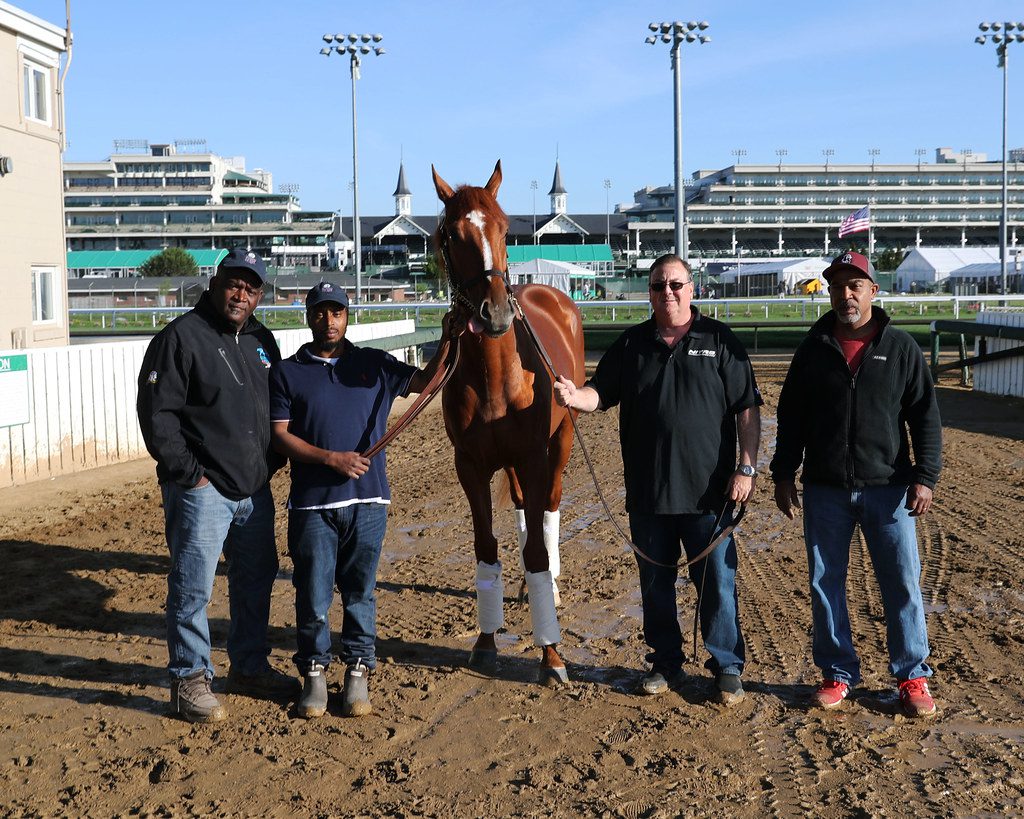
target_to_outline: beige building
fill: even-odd
[[[68,329],[61,155],[63,146],[64,123],[59,91],[61,80],[59,73],[61,53],[67,51],[66,31],[0,0],[0,117],[0,290],[0,350],[68,344]]]

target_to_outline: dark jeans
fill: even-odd
[[[740,629],[735,581],[737,558],[734,540],[730,536],[705,559],[690,567],[689,575],[696,588],[700,589],[706,571],[700,611],[700,627],[704,643],[711,656],[704,666],[714,673],[742,674],[746,652]],[[669,676],[679,671],[684,660],[681,631],[677,615],[676,592],[677,568],[656,566],[637,555],[643,608],[643,630],[646,643],[653,650],[648,656],[655,670]],[[661,563],[676,563],[681,555],[681,543],[688,557],[696,556],[706,547],[715,532],[716,516],[712,514],[664,515],[630,514],[630,527],[634,544],[652,559]]]
[[[293,661],[304,675],[313,661],[326,667],[331,663],[331,639],[328,614],[336,584],[342,597],[343,611],[339,659],[348,666],[361,659],[370,669],[375,668],[376,611],[375,586],[377,569],[386,526],[387,506],[379,503],[358,503],[339,508],[318,510],[290,510],[288,532],[289,551],[294,564],[293,582],[296,592],[297,651]]]

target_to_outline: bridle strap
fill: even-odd
[[[468,310],[471,314],[479,311],[479,305],[474,305],[466,294],[466,290],[478,284],[483,283],[495,276],[500,276],[505,286],[506,292],[515,307],[508,271],[486,270],[468,280],[458,284],[453,280],[452,275],[455,269],[450,254],[448,245],[449,239],[446,223],[446,211],[442,211],[438,224],[439,246],[451,297],[451,305],[457,304]]]

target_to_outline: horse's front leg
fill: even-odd
[[[519,472],[524,493],[524,507],[526,527],[526,539],[523,555],[534,641],[542,650],[539,672],[539,681],[547,685],[559,685],[569,682],[565,665],[557,651],[557,645],[562,641],[555,600],[555,588],[549,553],[545,543],[545,528],[546,518],[550,513],[546,510],[547,496],[543,490],[546,485],[545,476],[545,466],[544,462],[526,467],[531,474],[525,474],[521,468]]]
[[[464,454],[457,451],[455,458],[456,471],[461,485],[470,505],[474,534],[474,552],[476,560],[475,586],[477,598],[478,636],[469,658],[470,667],[491,671],[497,666],[497,648],[494,636],[496,631],[504,625],[504,614],[503,610],[504,588],[501,564],[497,556],[497,541],[493,533],[490,482],[493,473],[489,473],[479,464]]]

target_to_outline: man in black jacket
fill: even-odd
[[[146,447],[155,460],[163,499],[166,537],[171,557],[166,610],[172,708],[193,723],[224,720],[227,711],[209,689],[213,671],[207,613],[220,552],[227,556],[231,623],[227,643],[230,662],[228,690],[268,698],[296,692],[298,682],[269,667],[267,635],[271,591],[278,567],[274,533],[274,505],[268,479],[280,462],[270,447],[268,378],[271,365],[281,357],[272,333],[251,315],[262,297],[266,273],[263,261],[255,252],[234,249],[222,261],[195,308],[172,322],[150,342],[140,371],[137,411]]]
[[[804,530],[809,564],[813,627],[813,656],[824,677],[813,698],[820,707],[837,708],[860,680],[860,664],[852,642],[846,595],[849,548],[855,524],[861,528],[880,588],[886,618],[890,673],[897,678],[900,703],[907,716],[920,717],[936,713],[927,685],[929,648],[919,579],[921,570],[914,518],[928,513],[941,466],[941,427],[932,380],[920,348],[908,334],[891,326],[884,310],[871,304],[878,288],[866,257],[849,251],[837,257],[824,272],[833,309],[813,326],[795,354],[780,397],[776,453],[771,464],[777,506],[791,520],[800,504],[795,483],[796,472],[803,462]]]

